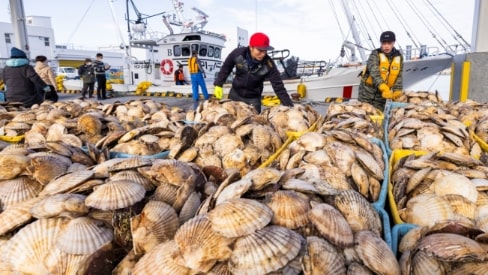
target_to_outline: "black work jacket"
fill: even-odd
[[[252,98],[261,97],[263,90],[263,82],[267,79],[269,80],[275,93],[279,98],[282,104],[286,106],[293,106],[291,99],[284,85],[280,74],[273,60],[267,55],[265,56],[263,60],[254,64],[248,64],[246,56],[250,56],[249,47],[241,47],[233,50],[226,58],[214,83],[214,86],[222,86],[234,67],[236,68],[235,76],[232,83],[232,89],[234,89],[239,96],[246,98]]]

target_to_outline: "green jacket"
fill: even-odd
[[[364,81],[370,76],[372,77],[373,81],[373,86],[377,91],[378,86],[385,82],[381,76],[379,67],[380,63],[379,54],[381,51],[381,49],[374,49],[371,53],[368,59],[366,67],[366,73],[364,73],[362,77],[361,84],[364,85]],[[395,48],[393,48],[392,51],[388,56],[390,63],[395,56],[400,56],[401,62],[401,68],[396,80],[394,84],[391,88],[392,91],[403,90],[403,57],[399,51]]]

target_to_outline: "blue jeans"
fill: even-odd
[[[205,100],[209,98],[209,97],[206,85],[204,80],[203,76],[204,75],[200,72],[196,73],[192,73],[191,75],[192,87],[193,99],[194,101],[198,101],[199,99],[199,95],[198,86],[200,86],[202,90],[203,95]]]

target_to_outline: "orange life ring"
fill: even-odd
[[[171,60],[169,59],[165,59],[161,61],[160,68],[163,74],[168,75],[172,74],[173,72],[173,64]]]

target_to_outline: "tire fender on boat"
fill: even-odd
[[[168,75],[172,74],[173,72],[173,64],[172,60],[168,59],[165,59],[161,61],[160,67],[163,74]]]

